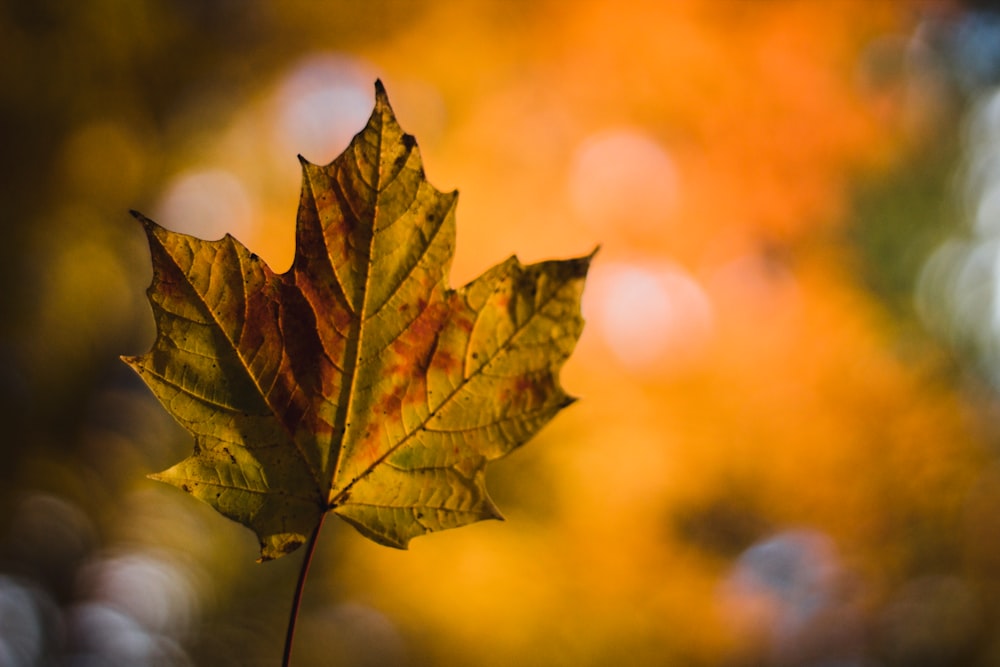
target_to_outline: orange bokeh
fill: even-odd
[[[748,539],[802,525],[828,536],[863,584],[861,608],[889,590],[921,545],[912,543],[906,521],[941,527],[961,515],[962,496],[985,459],[957,400],[929,378],[934,362],[898,358],[878,307],[853,275],[851,249],[835,239],[848,220],[850,183],[897,167],[908,146],[894,89],[866,86],[866,49],[907,29],[908,14],[894,3],[736,3],[582,3],[526,7],[511,17],[489,4],[435,6],[408,29],[354,56],[329,58],[317,91],[303,93],[280,83],[232,124],[239,144],[252,145],[295,94],[354,99],[370,85],[357,71],[383,76],[401,122],[420,141],[431,183],[460,190],[457,284],[514,251],[526,260],[581,254],[601,244],[588,299],[589,327],[564,376],[569,390],[584,397],[517,456],[528,459],[495,472],[501,502],[519,494],[508,527],[486,525],[420,541],[405,555],[357,542],[329,585],[350,576],[349,594],[387,613],[408,633],[429,627],[447,639],[424,648],[441,663],[457,652],[467,664],[579,664],[585,656],[659,664],[661,654],[706,665],[760,647],[760,633],[736,622],[740,599],[719,593],[730,559]],[[245,242],[283,267],[291,253],[290,193],[281,194],[281,207],[262,199],[259,230]],[[292,181],[283,164],[232,159],[228,141],[216,157],[252,183]],[[721,530],[717,545],[700,533]]]
[[[987,400],[968,390],[943,349],[908,337],[908,330],[865,284],[857,234],[856,200],[858,188],[906,171],[933,136],[941,102],[907,78],[906,58],[923,12],[945,12],[948,4],[860,1],[466,2],[315,6],[305,3],[258,3],[275,32],[266,47],[274,59],[232,104],[218,95],[164,112],[163,128],[139,112],[74,124],[53,161],[62,196],[45,212],[59,233],[32,241],[49,258],[27,318],[24,355],[38,386],[58,387],[65,367],[86,356],[108,327],[150,334],[139,239],[99,221],[94,198],[148,197],[150,215],[168,227],[212,238],[230,231],[280,272],[291,263],[300,153],[315,164],[331,161],[370,112],[375,77],[382,78],[402,127],[416,136],[431,184],[460,191],[453,284],[461,284],[514,252],[527,262],[598,252],[585,297],[586,330],[562,377],[568,392],[581,397],[526,447],[492,468],[489,482],[508,523],[489,522],[416,540],[407,553],[385,549],[328,520],[307,594],[295,664],[600,665],[809,665],[812,658],[865,660],[876,652],[864,637],[904,632],[912,609],[972,618],[988,629],[1000,556],[988,538],[1000,503]],[[23,477],[100,515],[93,529],[69,501],[31,500],[22,506],[62,513],[113,545],[80,572],[89,605],[123,605],[134,621],[153,616],[160,633],[184,632],[193,653],[213,660],[267,643],[280,630],[297,563],[249,564],[255,554],[250,534],[141,476],[191,447],[135,386],[108,391],[90,402],[137,425],[121,434],[85,431],[82,448],[93,478],[117,480],[104,495],[91,493],[70,464],[36,455],[17,462]],[[122,590],[151,571],[154,587],[176,580],[183,625],[161,618],[169,604],[128,607]],[[838,652],[822,648],[836,627],[846,629]],[[261,609],[243,602],[251,589]]]

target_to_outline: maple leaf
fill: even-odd
[[[126,358],[169,412],[194,436],[194,455],[152,477],[177,486],[256,532],[263,560],[279,557],[301,546],[327,511],[333,511],[375,542],[404,549],[414,536],[501,516],[485,491],[484,466],[520,446],[572,400],[561,387],[557,373],[581,334],[580,297],[591,256],[523,265],[513,256],[458,290],[448,288],[447,275],[454,249],[456,192],[442,194],[426,181],[415,140],[400,129],[381,83],[376,81],[376,106],[366,126],[332,164],[317,167],[302,158],[303,185],[297,218],[295,256],[290,270],[278,275],[231,235],[211,242],[167,230],[136,212],[149,239],[154,274],[148,293],[157,326],[157,338],[148,354]]]

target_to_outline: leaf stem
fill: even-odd
[[[291,655],[295,628],[303,592],[309,569],[326,512],[323,512],[305,547],[305,552],[295,589],[290,612],[285,644],[282,660],[282,667],[290,667]]]

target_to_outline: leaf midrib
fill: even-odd
[[[327,510],[334,506],[332,496],[341,473],[345,449],[345,442],[348,436],[348,420],[353,413],[355,404],[359,365],[363,349],[363,326],[366,320],[367,302],[370,287],[372,258],[376,236],[375,225],[379,209],[380,186],[383,172],[382,148],[385,130],[386,115],[384,110],[380,110],[378,131],[376,135],[375,156],[376,154],[375,178],[371,186],[373,194],[373,201],[371,209],[371,233],[362,268],[364,278],[359,311],[355,311],[352,327],[356,342],[353,358],[350,361],[349,388],[343,413],[343,423],[334,425],[340,427],[342,435],[337,446],[337,455],[330,480],[329,492],[325,501]],[[352,213],[358,222],[362,222],[361,217],[357,215],[351,206]],[[361,167],[355,164],[360,176]]]

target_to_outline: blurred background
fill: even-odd
[[[300,553],[259,566],[254,535],[177,490],[144,478],[189,454],[192,442],[117,356],[146,352],[155,334],[144,291],[151,275],[144,237],[126,210],[136,208],[170,228],[214,239],[230,231],[281,272],[290,265],[300,174],[296,154],[326,164],[340,152],[372,111],[374,79],[382,77],[402,126],[418,138],[429,180],[442,190],[460,189],[454,286],[515,252],[525,261],[583,254],[602,243],[585,296],[586,332],[562,376],[568,392],[584,398],[489,474],[495,499],[508,518],[416,540],[407,553],[379,547],[335,520],[325,523],[303,605],[294,665],[867,667],[1000,666],[1000,8],[981,2],[811,1],[460,1],[93,0],[86,3],[9,0],[0,4],[0,543],[0,666],[278,665]]]

